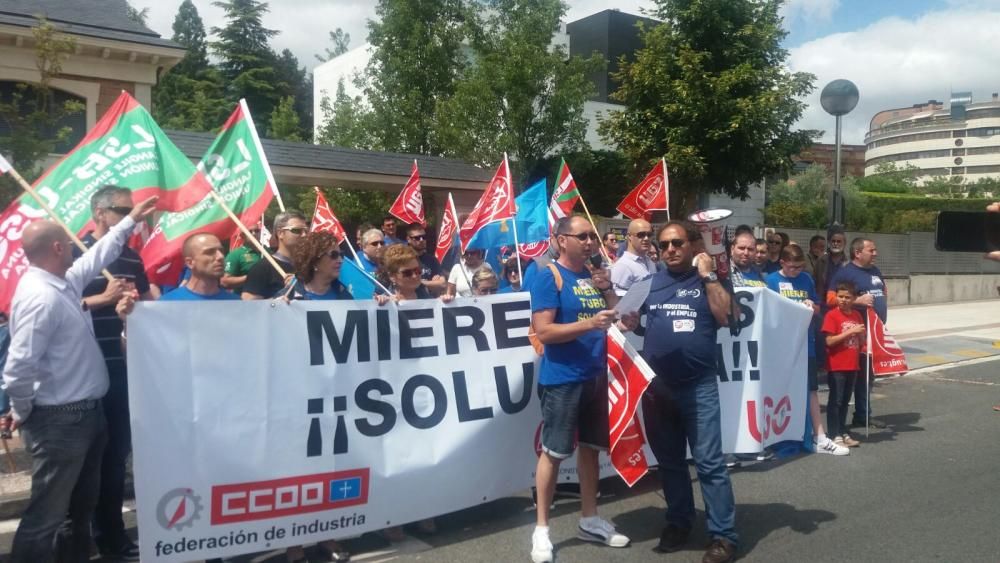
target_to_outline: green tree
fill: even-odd
[[[274,139],[290,141],[302,141],[299,117],[294,106],[294,100],[290,95],[281,100],[270,116],[270,128],[268,131],[268,137]]]
[[[126,2],[126,15],[130,20],[143,26],[146,26],[150,10],[148,7],[139,10],[134,7],[128,2]]]
[[[277,70],[277,57],[269,45],[269,40],[280,32],[263,27],[262,18],[269,10],[267,3],[256,0],[223,0],[212,3],[225,11],[226,23],[224,27],[213,27],[212,32],[218,36],[218,41],[211,43],[211,48],[220,61],[219,66],[228,99],[232,104],[242,98],[246,100],[253,114],[258,117],[258,126],[263,130],[268,130],[270,117],[281,98],[287,93],[288,83],[282,82]]]
[[[332,49],[328,47],[324,47],[325,55],[316,54],[315,57],[319,62],[326,62],[348,51],[350,42],[350,34],[343,31],[343,29],[338,27],[335,31],[329,32],[329,39],[333,45]]]
[[[369,223],[375,225],[380,225],[383,216],[394,200],[394,196],[382,191],[365,189],[329,188],[321,188],[333,212],[348,231],[349,240],[354,243],[355,230],[363,223]],[[311,190],[302,189],[294,192],[298,198],[298,206],[307,216],[311,216],[315,209],[316,194]]]
[[[467,61],[462,45],[468,34],[468,14],[462,0],[379,0],[376,6],[376,19],[369,22],[369,42],[374,50],[366,73],[365,84],[366,96],[371,109],[371,118],[368,122],[376,149],[419,154],[441,154],[443,150],[434,133],[438,104],[452,96],[456,80]]]
[[[56,103],[51,85],[52,81],[61,74],[63,63],[75,49],[75,41],[71,38],[58,33],[56,28],[45,19],[40,19],[32,29],[35,45],[36,67],[40,75],[39,83],[18,83],[8,98],[0,97],[0,121],[4,125],[0,130],[7,133],[0,136],[0,152],[17,168],[19,173],[28,181],[34,181],[41,173],[40,164],[43,159],[55,151],[57,145],[68,138],[72,131],[69,127],[62,124],[67,117],[85,111],[84,105],[75,101]],[[1,175],[0,180],[0,205],[5,207],[21,193],[21,189],[9,175]]]
[[[665,157],[671,173],[672,206],[679,212],[695,207],[699,195],[718,191],[734,197],[746,198],[750,184],[790,168],[791,157],[810,145],[816,132],[791,130],[806,108],[801,99],[813,89],[814,76],[807,73],[789,73],[784,64],[789,53],[780,45],[787,34],[781,27],[780,0],[655,0],[656,8],[650,13],[664,23],[642,30],[643,48],[638,51],[633,62],[624,61],[616,78],[621,84],[612,97],[625,105],[624,111],[612,113],[600,128],[606,139],[621,148],[638,169],[646,169],[658,158]]]
[[[877,164],[872,174],[855,180],[857,186],[860,191],[876,193],[915,193],[915,182],[917,167],[910,165],[901,169],[891,162]]]
[[[456,84],[454,96],[438,104],[438,139],[448,153],[487,166],[497,164],[505,151],[520,170],[529,171],[546,155],[555,152],[574,152],[584,148],[587,122],[583,115],[584,101],[596,92],[588,74],[604,69],[604,60],[597,54],[587,60],[577,56],[570,57],[564,46],[551,44],[567,6],[560,0],[493,0],[487,16],[475,26],[478,31],[473,42],[473,63]]]
[[[336,97],[331,101],[329,97],[324,97],[321,102],[321,108],[323,124],[318,131],[316,142],[349,148],[370,149],[374,146],[371,130],[368,126],[368,120],[372,116],[359,97],[351,99],[346,93],[344,79],[338,82]]]
[[[298,60],[289,49],[284,49],[276,61],[275,70],[280,84],[285,84],[282,100],[291,96],[294,110],[297,114],[300,125],[298,136],[302,138],[311,138],[313,126],[313,83],[311,75],[305,67],[300,67]]]
[[[208,131],[221,126],[233,106],[226,98],[219,71],[209,65],[206,34],[203,22],[192,0],[183,0],[173,23],[172,40],[186,48],[185,57],[164,75],[153,91],[153,115],[164,128],[198,131]]]

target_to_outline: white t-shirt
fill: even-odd
[[[447,282],[456,286],[456,296],[461,297],[471,297],[473,294],[470,284],[475,274],[484,268],[488,270],[492,271],[491,267],[488,263],[484,262],[478,267],[470,270],[461,262],[454,265],[451,271]]]

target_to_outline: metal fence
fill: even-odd
[[[914,274],[1000,274],[1000,263],[984,259],[979,253],[938,252],[934,247],[934,232],[914,232],[906,234],[866,233],[848,231],[846,235],[848,245],[854,237],[863,236],[874,241],[879,252],[875,263],[886,277],[904,277]],[[825,231],[791,228],[774,227],[774,230],[787,233],[792,241],[798,242],[807,252],[809,239],[814,235],[819,234],[825,236]],[[624,234],[629,220],[598,218],[598,227],[603,234],[610,228]]]

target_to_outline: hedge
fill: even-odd
[[[976,198],[968,199],[925,197],[911,194],[861,192],[861,204],[848,204],[845,221],[850,230],[873,232],[897,233],[934,230],[937,213],[942,210],[965,211],[983,211],[993,200]],[[786,203],[775,203],[765,209],[766,224],[800,228],[823,229],[826,224],[826,204],[799,205]]]

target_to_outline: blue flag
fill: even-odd
[[[522,244],[547,240],[549,236],[548,220],[547,216],[548,206],[548,199],[545,179],[543,178],[528,188],[515,199],[518,242]],[[470,241],[467,248],[488,249],[495,249],[504,245],[514,247],[514,234],[512,222],[507,220],[502,220],[485,226],[476,233]]]
[[[339,277],[339,281],[346,287],[355,300],[367,300],[372,299],[376,291],[376,284],[351,260],[343,260]]]

